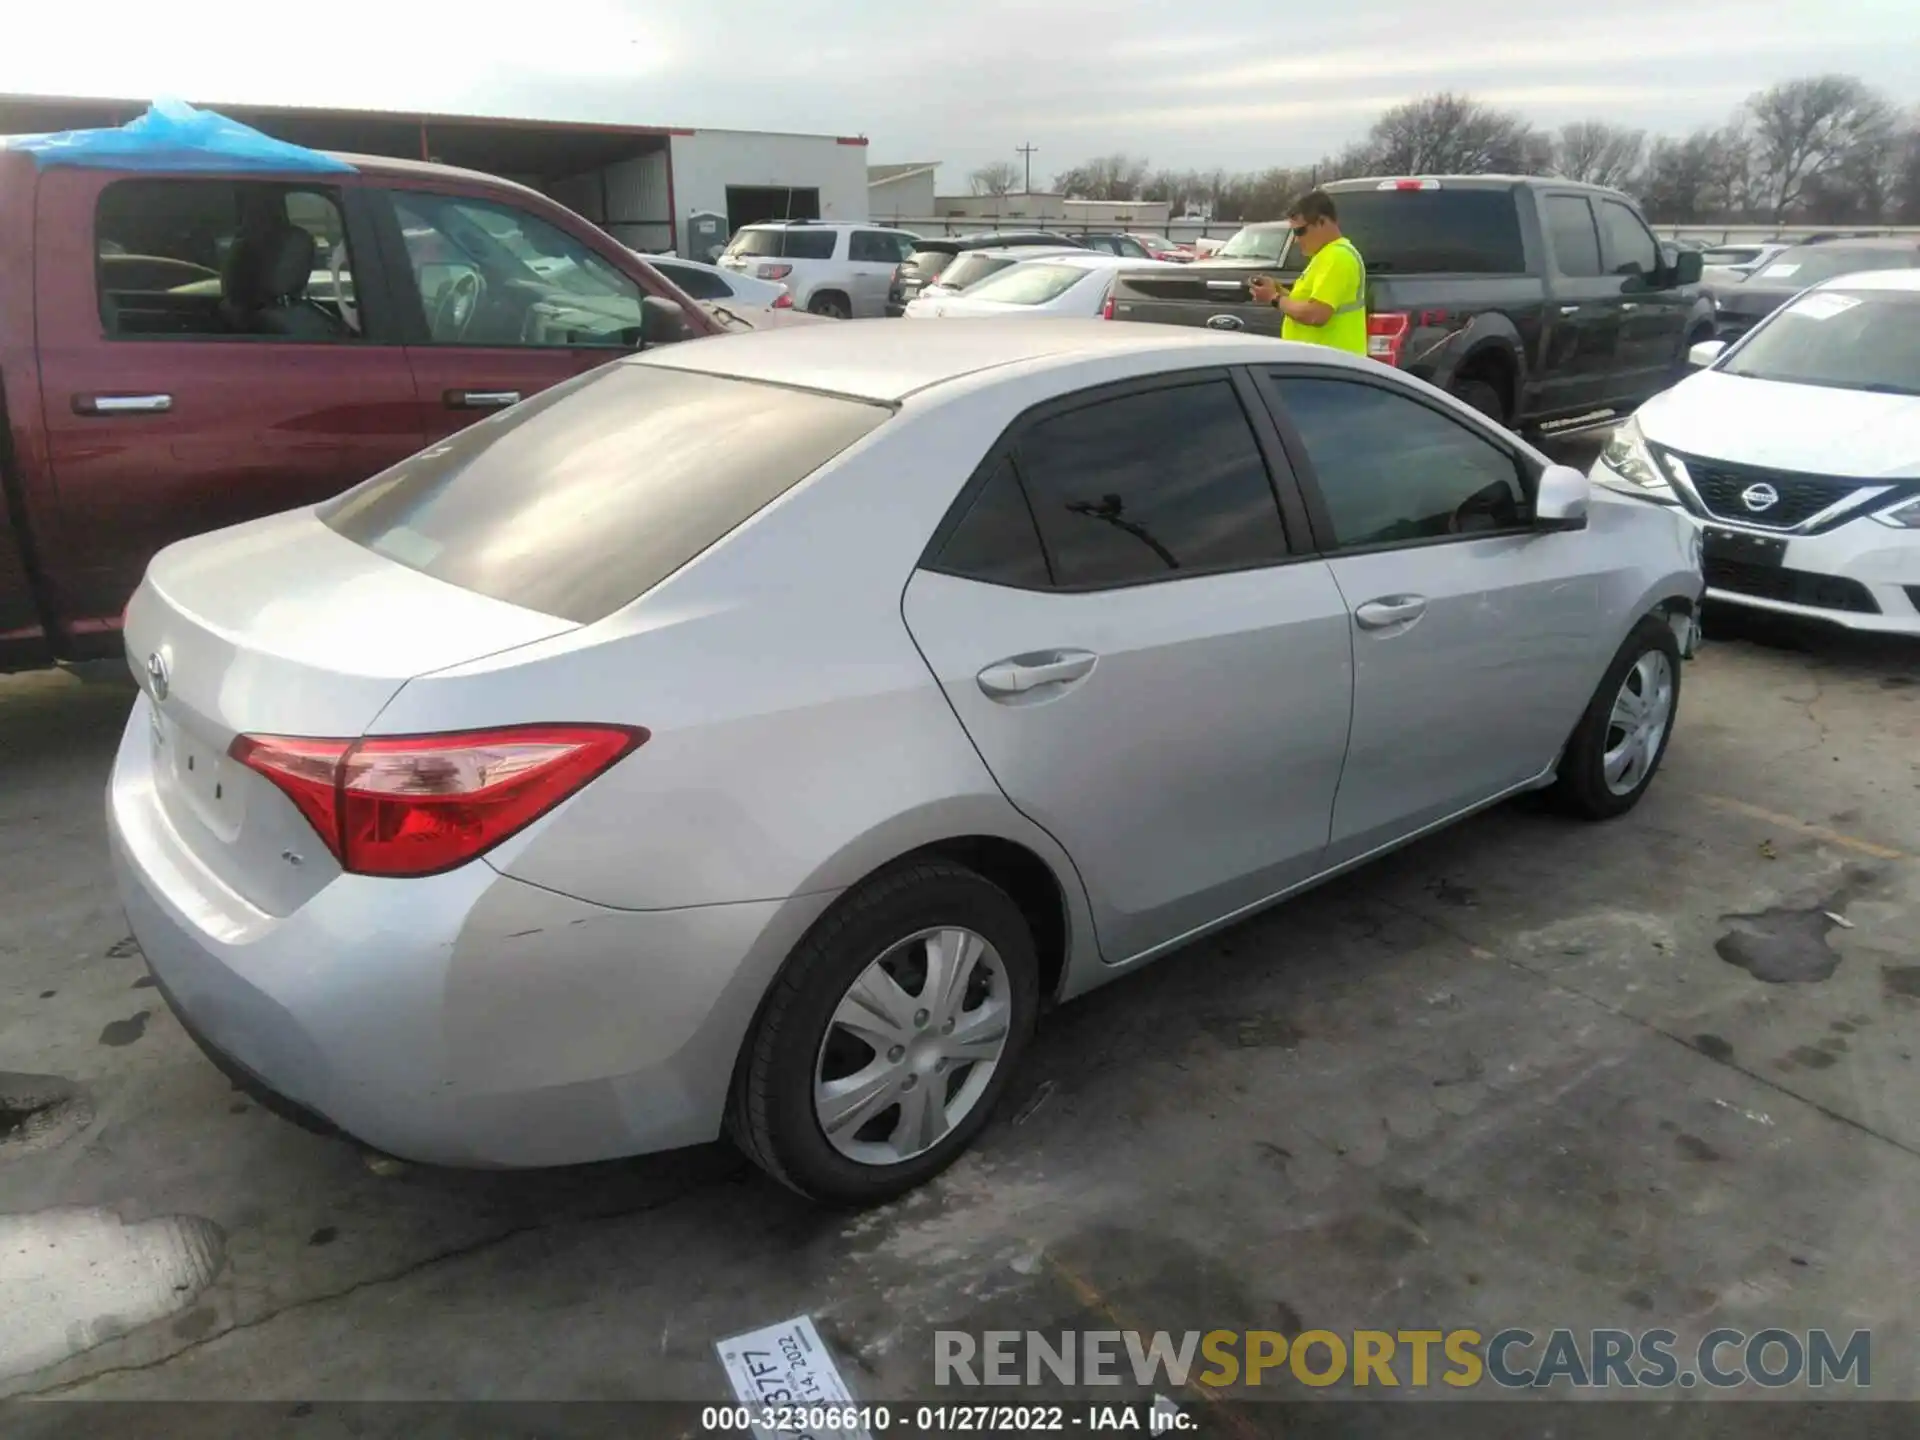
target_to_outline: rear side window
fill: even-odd
[[[471,591],[583,624],[603,618],[658,583],[886,420],[888,409],[860,401],[641,364],[617,363],[570,380],[421,452],[320,507],[319,517],[336,532],[398,563]]]
[[[1598,239],[1589,202],[1582,196],[1553,195],[1545,198],[1544,211],[1549,239],[1557,269],[1562,275],[1575,278],[1596,277],[1603,273]]]
[[[1231,385],[1222,379],[1120,395],[1037,421],[1020,439],[1016,459],[1058,586],[1073,588],[1110,587],[1272,563],[1285,559],[1288,550],[1277,503],[1252,431]]]
[[[1028,589],[1046,588],[1051,580],[1038,530],[1010,458],[1002,456],[943,545],[932,567],[944,573],[988,583]]]
[[[1514,195],[1509,189],[1444,189],[1339,191],[1333,195],[1342,232],[1360,249],[1370,274],[1407,273],[1473,273],[1524,274],[1526,267]]]
[[[785,233],[784,257],[793,259],[824,260],[833,258],[836,246],[837,233],[829,230],[790,230]]]

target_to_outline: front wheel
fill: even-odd
[[[728,1126],[739,1148],[775,1178],[816,1202],[855,1206],[879,1203],[922,1184],[955,1161],[987,1123],[1031,1037],[1038,1006],[1037,960],[1030,930],[1019,908],[999,887],[963,866],[934,860],[908,864],[876,877],[845,897],[796,950],[761,1010],[736,1081]]]
[[[1611,665],[1569,741],[1553,787],[1553,795],[1566,809],[1590,819],[1607,819],[1626,813],[1640,800],[1663,758],[1679,708],[1681,653],[1672,626],[1663,617],[1649,616],[1637,624]]]

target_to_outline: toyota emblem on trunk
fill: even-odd
[[[146,668],[153,697],[157,701],[164,701],[168,696],[170,688],[169,668],[164,653],[155,650],[147,659]]]
[[[1235,331],[1243,329],[1243,321],[1237,316],[1230,314],[1216,314],[1208,319],[1206,323],[1208,327],[1213,329]]]
[[[1780,498],[1778,491],[1770,485],[1763,482],[1748,487],[1741,494],[1741,501],[1748,510],[1756,513],[1765,512],[1777,504]]]

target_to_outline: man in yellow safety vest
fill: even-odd
[[[1270,277],[1259,276],[1250,282],[1250,291],[1256,302],[1273,305],[1283,313],[1282,338],[1343,349],[1364,356],[1367,352],[1366,282],[1365,264],[1356,246],[1340,232],[1333,198],[1317,188],[1300,197],[1290,208],[1288,219],[1296,247],[1307,257],[1307,265],[1287,296],[1282,297]]]

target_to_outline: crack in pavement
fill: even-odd
[[[559,1217],[525,1223],[419,1259],[389,1273],[367,1277],[341,1289],[299,1298],[268,1312],[190,1342],[155,1359],[143,1363],[109,1366],[51,1385],[0,1394],[0,1402],[63,1395],[107,1377],[159,1370],[202,1348],[242,1332],[259,1328],[290,1314],[347,1299],[363,1291],[398,1283],[443,1263],[460,1260],[528,1235],[570,1224],[586,1226],[610,1223],[662,1210],[738,1180],[750,1167],[744,1162],[711,1179],[655,1201],[601,1213]]]
[[[1603,998],[1573,986],[1547,971],[1538,969],[1502,952],[1488,952],[1476,941],[1437,918],[1389,899],[1380,902],[1428,925],[1477,954],[1491,954],[1506,965],[1563,994],[1583,1001],[1678,1045],[1700,1057],[1756,1081],[1764,1087],[1801,1104],[1835,1122],[1881,1142],[1903,1154],[1920,1160],[1920,1150],[1859,1120],[1731,1060],[1707,1054],[1685,1037],[1673,1033],[1654,1021],[1637,1015]]]

